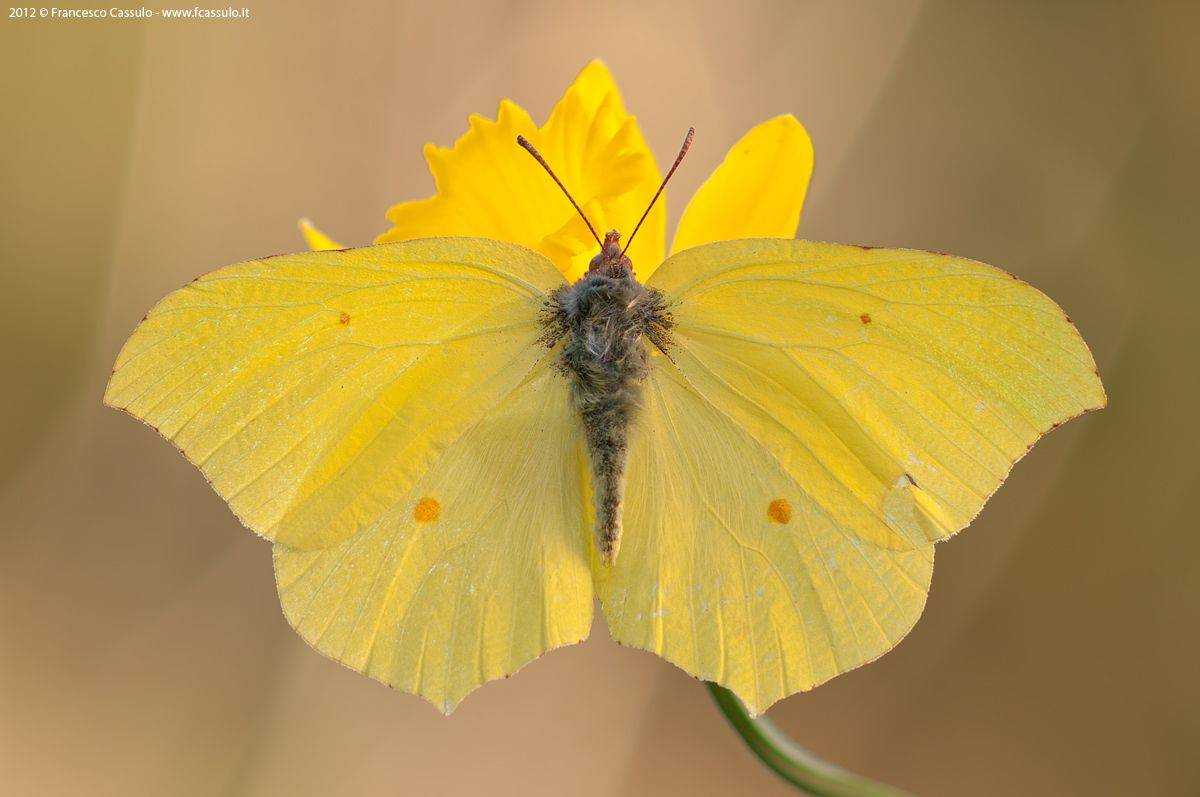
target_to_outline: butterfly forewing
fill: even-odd
[[[538,317],[544,294],[562,281],[548,261],[522,248],[479,239],[435,239],[336,252],[315,252],[246,262],[206,275],[164,299],[136,329],[119,356],[104,399],[152,425],[197,465],[242,521],[258,534],[296,547],[319,548],[355,534],[401,495],[447,444],[472,425],[547,356],[535,342],[541,333]]]
[[[689,386],[766,447],[805,492],[841,524],[866,540],[889,547],[917,546],[947,537],[966,526],[1038,437],[1070,418],[1104,405],[1106,399],[1090,352],[1063,311],[1041,292],[997,269],[966,259],[921,251],[876,249],[798,241],[764,239],[716,243],[669,258],[650,283],[667,295],[675,323],[676,361]]]

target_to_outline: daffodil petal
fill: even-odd
[[[306,244],[311,251],[334,250],[346,248],[313,225],[307,218],[299,219],[298,226]]]
[[[554,183],[515,141],[518,134],[530,139],[588,214],[588,218],[601,234],[612,227],[628,234],[660,181],[658,169],[633,117],[629,116],[610,73],[601,61],[593,61],[583,70],[556,105],[545,124],[537,128],[528,113],[511,101],[502,101],[495,121],[472,115],[467,132],[450,148],[428,145],[424,152],[438,192],[430,198],[396,204],[386,214],[393,226],[375,240],[382,242],[437,236],[482,236],[524,245],[549,257],[569,281],[580,277],[599,247]],[[650,216],[628,252],[638,268],[658,266],[664,255],[665,215],[661,205]]]
[[[794,238],[813,167],[813,148],[807,132],[794,116],[783,115],[757,125],[739,140],[729,151],[723,161],[694,195],[684,212],[675,235],[672,253],[715,241],[765,237]]]
[[[615,229],[628,236],[662,180],[654,158],[634,117],[628,114],[619,91],[606,65],[597,59],[588,64],[556,105],[541,131],[543,154],[571,191],[576,193],[575,184],[590,188],[588,198],[599,197],[607,218],[603,222],[588,216],[601,235],[609,229]],[[650,272],[663,260],[665,253],[666,199],[664,194],[649,215],[627,252],[639,275]],[[596,248],[588,246],[584,257],[576,255],[570,271],[581,275]],[[586,206],[588,200],[576,194],[576,199]],[[567,174],[559,171],[559,163],[564,165]]]

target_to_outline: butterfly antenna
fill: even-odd
[[[603,243],[592,225],[579,205],[536,148],[522,135],[518,135],[516,139],[517,144],[527,151],[544,169],[558,186],[580,216],[598,244],[603,248]]]
[[[669,181],[677,169],[692,145],[695,131],[694,127],[689,127],[681,148],[672,166],[666,175],[644,212],[626,241],[622,256],[627,251],[633,239]]]

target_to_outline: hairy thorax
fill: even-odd
[[[580,281],[555,291],[548,303],[546,343],[562,342],[560,368],[570,381],[572,401],[581,419],[588,451],[595,505],[597,546],[603,561],[614,562],[619,546],[629,434],[641,406],[644,381],[649,371],[649,344],[665,352],[669,344],[670,317],[660,294],[636,281],[629,259],[621,253],[618,233],[609,232],[602,249]]]

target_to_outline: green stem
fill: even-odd
[[[849,772],[822,760],[793,742],[764,716],[752,717],[742,702],[730,691],[714,683],[706,682],[713,699],[733,728],[757,757],[781,777],[801,790],[818,797],[911,797],[905,792]]]

